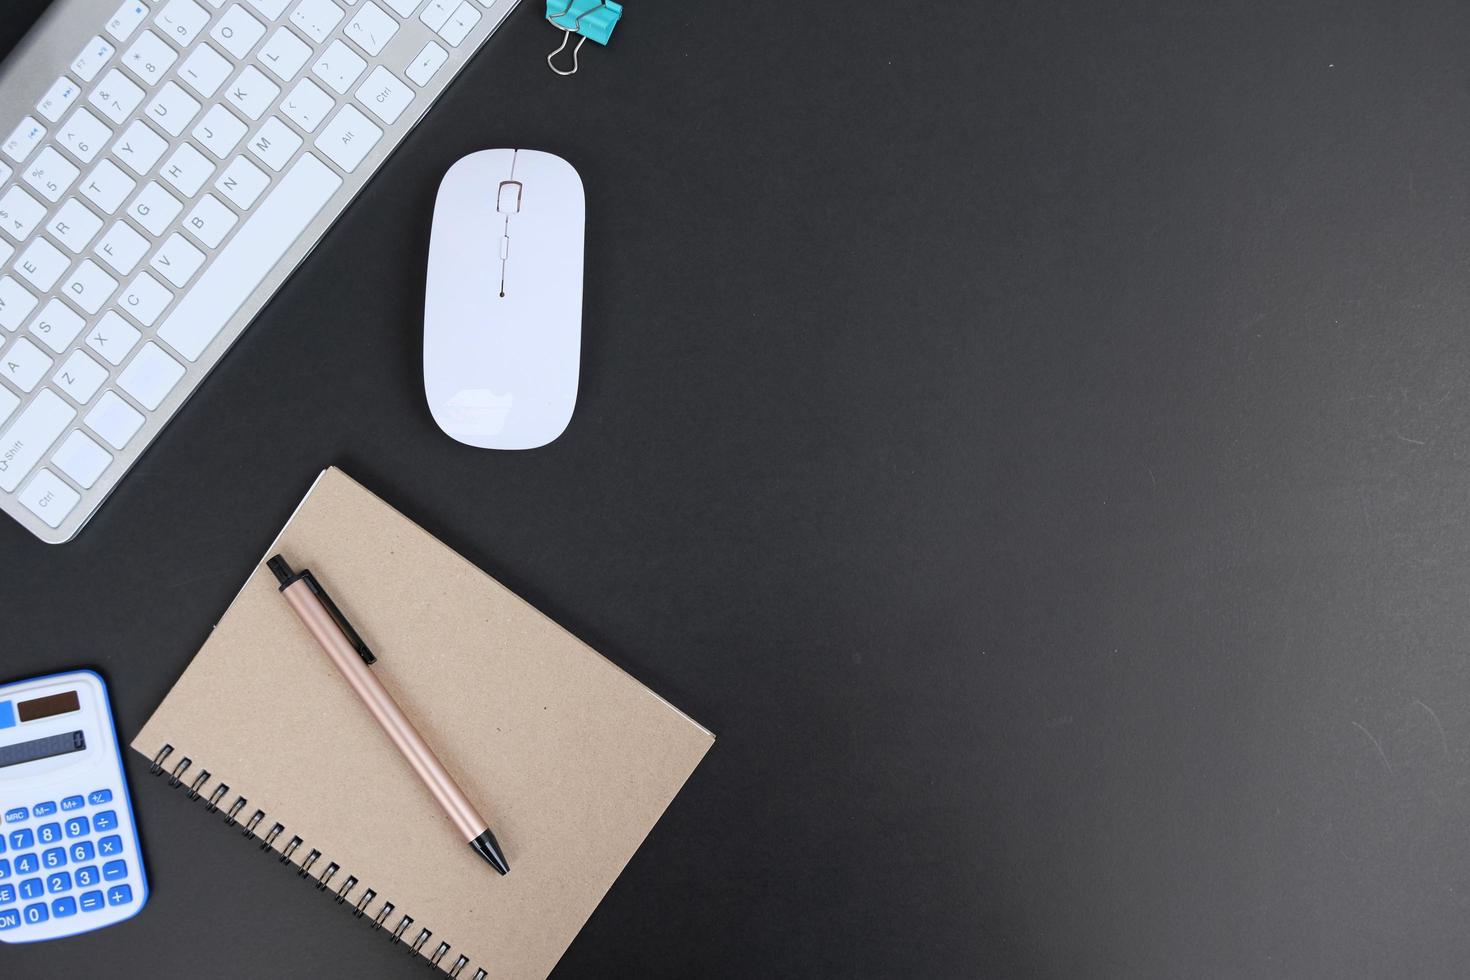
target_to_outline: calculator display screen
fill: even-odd
[[[16,765],[80,751],[86,748],[84,733],[79,730],[71,732],[54,735],[8,746],[0,746],[0,768]]]
[[[63,693],[22,702],[17,705],[19,720],[24,722],[51,717],[80,710],[79,698],[76,691],[68,691]]]

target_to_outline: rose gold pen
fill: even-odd
[[[474,851],[503,875],[509,872],[508,863],[486,820],[476,810],[368,666],[377,660],[309,570],[295,572],[279,554],[266,563],[280,584],[279,591],[424,784]]]

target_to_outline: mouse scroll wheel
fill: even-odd
[[[497,205],[497,212],[505,214],[511,214],[518,213],[521,206],[522,184],[517,181],[507,181],[500,182]]]

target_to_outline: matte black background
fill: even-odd
[[[610,49],[587,48],[583,74],[558,80],[541,61],[556,39],[530,0],[494,39],[73,545],[51,549],[0,523],[0,638],[7,677],[95,664],[110,680],[125,739],[157,705],[321,466],[337,463],[716,731],[721,739],[564,958],[558,977],[1361,977],[1462,975],[1470,958],[1470,681],[1466,502],[1470,436],[1469,9],[1459,3],[1073,2],[632,4]],[[544,147],[579,166],[590,198],[583,388],[572,428],[551,447],[519,455],[470,451],[435,430],[421,395],[418,354],[429,212],[439,176],[461,155],[490,146]],[[154,890],[147,912],[120,929],[0,955],[7,977],[415,976],[409,959],[129,760]],[[0,41],[14,43],[45,0],[7,0]],[[332,765],[331,739],[301,749]]]

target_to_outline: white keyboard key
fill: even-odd
[[[148,272],[143,272],[125,289],[119,300],[119,307],[143,327],[151,327],[173,299],[173,293],[159,283]]]
[[[94,37],[74,60],[71,65],[72,72],[84,82],[91,82],[116,51],[114,46],[101,37]]]
[[[168,147],[168,143],[140,120],[135,120],[124,133],[113,148],[113,154],[137,174],[142,177],[149,172]]]
[[[114,366],[119,366],[141,337],[141,333],[114,311],[108,311],[90,333],[87,339],[87,345]]]
[[[174,219],[182,210],[182,204],[156,182],[150,182],[128,208],[127,214],[138,222],[141,227],[155,237],[160,237]]]
[[[187,198],[195,196],[213,174],[215,168],[205,155],[188,143],[180,145],[161,168],[160,175],[165,181],[177,189]]]
[[[54,361],[27,338],[20,337],[0,357],[0,375],[13,383],[23,392],[29,393],[51,368]]]
[[[144,416],[137,411],[113,391],[109,390],[102,395],[97,404],[84,420],[88,427],[116,450],[122,450],[143,424]]]
[[[18,496],[18,501],[51,528],[58,528],[81,499],[78,493],[48,470],[42,469],[26,488]]]
[[[191,52],[179,69],[179,77],[191,88],[205,98],[211,98],[234,69],[233,64],[207,44],[201,44]]]
[[[96,315],[102,306],[117,288],[117,281],[110,276],[91,259],[86,259],[76,268],[63,285],[63,293],[89,315]]]
[[[151,86],[158,82],[177,59],[177,55],[173,48],[151,31],[145,30],[131,46],[122,58],[122,64],[146,85]]]
[[[316,139],[315,145],[325,155],[345,171],[352,172],[382,137],[382,131],[364,115],[352,105],[345,105]]]
[[[0,425],[4,424],[13,415],[15,410],[20,404],[20,398],[7,388],[0,386]]]
[[[106,31],[118,42],[126,41],[139,26],[146,20],[149,10],[146,5],[136,0],[126,0],[106,25]]]
[[[32,470],[75,417],[77,413],[61,396],[47,389],[40,392],[7,429],[0,433],[0,491],[13,492],[25,476]]]
[[[402,18],[406,18],[410,16],[423,0],[385,0],[385,3]]]
[[[104,235],[97,245],[96,252],[100,258],[119,274],[125,276],[132,273],[149,249],[149,241],[124,222],[116,222]]]
[[[73,352],[53,377],[52,383],[78,403],[84,405],[92,398],[105,382],[108,376],[108,371],[85,353],[79,350]]]
[[[372,2],[366,2],[355,14],[344,31],[345,36],[356,44],[369,55],[377,57],[398,29],[398,22]]]
[[[9,331],[15,331],[38,304],[38,300],[10,276],[0,277],[0,326]]]
[[[419,15],[420,20],[433,31],[438,32],[456,8],[460,0],[430,0]]]
[[[113,131],[93,115],[85,108],[78,108],[65,125],[59,128],[56,134],[56,139],[61,146],[83,163],[90,163],[112,137]]]
[[[156,23],[165,35],[183,48],[191,44],[209,21],[211,14],[192,0],[170,0],[156,17]]]
[[[265,34],[265,27],[237,3],[229,8],[210,32],[210,36],[218,42],[236,60],[242,60]]]
[[[267,121],[250,141],[249,150],[272,170],[278,172],[284,168],[302,143],[302,138],[277,118],[273,117]]]
[[[218,159],[223,160],[231,153],[248,131],[248,126],[223,106],[217,104],[212,106],[192,132],[193,137]]]
[[[0,227],[18,241],[25,241],[45,217],[47,208],[18,186],[12,186],[0,199]]]
[[[85,320],[59,300],[51,299],[29,327],[30,332],[55,353],[62,354],[67,350],[85,326]]]
[[[465,0],[455,10],[444,24],[438,31],[439,35],[452,46],[458,46],[468,35],[481,19],[481,15],[477,9]]]
[[[313,43],[321,44],[341,20],[345,12],[330,0],[300,0],[290,16],[290,22],[303,32]]]
[[[64,440],[50,460],[53,465],[83,489],[90,489],[112,461],[113,456],[80,430],[75,430]]]
[[[78,254],[86,247],[102,228],[103,221],[89,209],[74,198],[67,200],[46,225],[47,231],[60,243],[74,254]]]
[[[35,238],[15,263],[16,272],[42,292],[49,291],[70,265],[70,261],[63,253],[44,238]]]
[[[0,268],[14,255],[16,248],[7,241],[0,239]]]
[[[37,105],[37,110],[44,118],[53,123],[58,122],[62,116],[81,94],[81,86],[64,76],[56,81]]]
[[[109,160],[104,159],[81,185],[81,193],[106,213],[110,215],[115,214],[117,210],[136,187],[136,182]]]
[[[292,90],[282,103],[281,112],[308,133],[312,133],[324,120],[335,104],[335,100],[309,79],[303,78]]]
[[[199,111],[200,103],[192,97],[180,86],[171,81],[164,85],[147,109],[147,114],[151,120],[171,136],[179,137]]]
[[[251,6],[261,13],[268,20],[277,20],[287,7],[289,0],[247,0]]]
[[[448,59],[448,52],[435,42],[429,41],[406,71],[407,77],[417,85],[423,87],[427,84]]]
[[[310,57],[312,49],[289,30],[283,27],[277,30],[261,49],[258,55],[258,61],[284,82],[289,82],[297,75]]]
[[[179,234],[175,232],[163,245],[150,261],[150,265],[171,284],[177,288],[183,288],[205,260],[205,255],[191,244]]]
[[[312,72],[324,81],[339,94],[346,94],[366,67],[366,62],[349,48],[341,40],[334,40],[313,66]]]
[[[215,185],[225,197],[242,210],[248,210],[267,187],[270,179],[266,174],[242,156],[237,158],[228,166]]]
[[[238,220],[233,212],[212,195],[206,194],[198,203],[184,223],[185,230],[207,247],[211,249],[217,248],[225,236]]]
[[[274,101],[279,93],[280,89],[254,66],[249,66],[226,88],[226,99],[237,107],[251,120],[259,120]]]
[[[13,169],[2,160],[0,160],[0,184],[2,184],[10,178],[13,173]]]
[[[130,364],[119,376],[117,386],[149,411],[155,411],[184,375],[186,369],[152,342],[145,344]]]
[[[381,66],[377,66],[356,93],[357,99],[386,124],[394,124],[413,99],[413,92],[391,72]]]
[[[51,146],[46,146],[24,170],[24,179],[45,198],[55,204],[80,175],[80,170],[68,161],[56,150]]]
[[[89,96],[88,101],[99,109],[115,124],[122,124],[143,100],[145,91],[116,69],[111,69]]]
[[[26,116],[14,130],[0,149],[15,162],[22,163],[46,135],[46,128],[32,117]]]
[[[158,331],[158,337],[190,361],[196,361],[240,307],[341,186],[343,180],[311,154],[303,154],[250,215]]]

